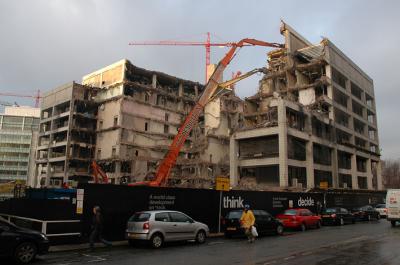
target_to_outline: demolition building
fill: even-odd
[[[90,164],[93,158],[96,138],[96,129],[97,105],[92,101],[97,91],[95,88],[88,87],[72,82],[52,90],[44,95],[41,102],[38,144],[36,155],[36,174],[41,186],[53,186],[58,187],[65,183],[72,185],[73,182],[89,182],[92,178],[90,168]]]
[[[243,126],[234,132],[230,140],[230,169],[231,185],[244,189],[291,189],[295,190],[319,188],[382,189],[381,168],[374,89],[373,80],[329,40],[324,38],[319,44],[313,45],[285,23],[282,23],[281,32],[285,39],[285,48],[274,50],[268,53],[268,73],[260,80],[259,90],[255,95],[245,99]]]
[[[107,174],[113,184],[141,181],[152,178],[161,160],[165,156],[172,141],[184,119],[191,110],[203,89],[204,85],[165,74],[136,67],[127,60],[123,60],[84,76],[82,83],[86,86],[100,88],[94,100],[98,106],[96,134],[96,145],[95,158],[97,162]],[[181,151],[176,164],[169,178],[170,184],[180,187],[213,187],[214,177],[218,175],[229,175],[229,142],[231,130],[237,127],[242,117],[242,101],[231,92],[211,101],[206,107],[204,112]]]

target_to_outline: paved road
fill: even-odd
[[[103,265],[114,264],[120,265],[143,264],[150,265],[172,264],[176,265],[185,264],[209,264],[230,265],[234,264],[257,265],[282,264],[289,265],[316,264],[320,265],[343,264],[349,265],[356,264],[370,265],[381,264],[400,264],[400,227],[391,228],[390,223],[385,220],[379,222],[359,223],[353,225],[325,227],[304,232],[290,232],[283,236],[270,236],[259,238],[254,244],[250,244],[243,239],[229,239],[219,238],[209,239],[206,244],[198,245],[192,242],[170,244],[159,250],[154,250],[144,246],[134,247],[122,246],[109,249],[101,248],[92,253],[87,251],[75,252],[65,252],[53,253],[39,258],[34,264],[39,265],[51,264],[64,265],[87,264],[99,264]]]

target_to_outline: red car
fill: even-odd
[[[314,214],[309,210],[307,209],[299,208],[297,209],[288,209],[282,214],[278,214],[276,218],[282,222],[285,228],[290,228],[299,229],[303,231],[304,231],[308,228],[313,227],[320,228],[321,226],[321,217]]]

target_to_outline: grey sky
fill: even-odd
[[[207,30],[215,34],[213,41],[235,41],[248,37],[267,41],[282,42],[284,38],[278,33],[281,18],[312,42],[318,43],[323,35],[327,37],[374,79],[381,147],[384,158],[399,158],[400,142],[397,138],[400,134],[399,123],[394,119],[399,113],[400,105],[397,101],[400,97],[397,67],[400,56],[398,45],[400,41],[400,1],[250,1],[200,1],[166,0],[162,1],[82,0],[0,0],[0,91],[33,94],[38,88],[45,91],[72,80],[80,81],[83,75],[126,57],[135,65],[149,69],[161,71],[184,78],[204,82],[204,47],[136,47],[128,46],[129,41],[174,39],[179,40],[204,40]],[[226,78],[230,77],[232,71],[246,71],[265,65],[267,48],[252,47],[242,49],[226,72]],[[242,97],[252,95],[256,92],[259,76],[238,84],[238,94]],[[1,96],[1,100],[23,104],[33,104],[33,100]],[[212,62],[217,62],[227,50],[222,48],[215,48],[212,52]]]

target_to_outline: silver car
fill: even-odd
[[[195,221],[184,213],[176,211],[166,210],[149,211],[137,212],[128,220],[126,232],[126,237],[131,245],[136,241],[139,240],[149,241],[153,248],[160,248],[164,242],[194,240],[198,243],[204,243],[209,233],[208,225]]]

